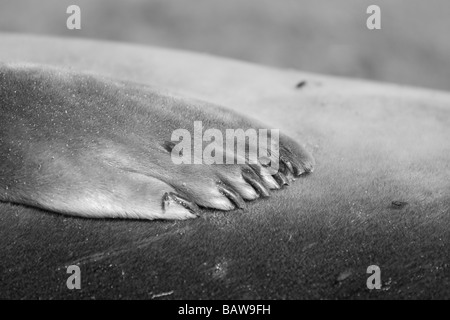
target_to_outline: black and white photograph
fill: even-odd
[[[0,300],[147,300],[162,312],[178,316],[279,315],[283,305],[278,300],[450,300],[450,2],[445,0],[126,0],[0,0]],[[166,308],[161,300],[173,300]]]

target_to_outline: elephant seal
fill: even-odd
[[[0,202],[0,268],[1,298],[72,298],[212,299],[449,299],[450,176],[450,96],[447,92],[306,73],[296,70],[281,70],[207,55],[157,48],[106,42],[3,34],[1,38],[0,61],[15,63],[26,62],[93,74],[153,86],[218,105],[281,130],[312,153],[315,160],[315,172],[279,191],[272,191],[269,197],[247,202],[245,210],[225,211],[209,209],[200,218],[183,221],[150,221],[123,219],[80,219],[4,202]],[[82,273],[81,290],[67,290],[68,265],[78,265]],[[381,271],[381,290],[367,288],[368,266],[377,265]]]

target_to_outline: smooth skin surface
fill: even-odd
[[[161,87],[232,109],[285,132],[296,141],[301,141],[317,160],[315,173],[264,199],[249,202],[245,211],[208,211],[199,219],[176,222],[151,222],[70,218],[3,202],[0,207],[1,267],[2,297],[49,298],[157,298],[162,292],[167,299],[206,298],[449,298],[450,188],[450,144],[450,95],[441,92],[328,77],[292,71],[276,70],[228,60],[181,52],[109,43],[1,35],[0,60],[48,64]],[[82,290],[70,291],[66,288],[66,265],[78,264],[83,272]],[[367,266],[376,264],[381,268],[383,287],[377,292],[366,288]],[[296,88],[300,81],[307,81],[301,88]]]

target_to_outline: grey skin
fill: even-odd
[[[245,207],[244,201],[269,196],[271,189],[280,189],[296,176],[311,172],[314,165],[313,157],[295,142],[284,135],[280,136],[280,169],[277,173],[271,172],[261,164],[218,164],[214,165],[174,164],[171,158],[172,147],[171,136],[176,129],[186,129],[192,132],[193,121],[202,121],[204,127],[219,129],[225,138],[225,129],[269,128],[233,112],[211,104],[182,97],[140,84],[120,81],[54,68],[30,65],[10,65],[2,64],[0,71],[0,200],[37,207],[56,212],[84,217],[158,219],[185,219],[199,216],[198,206],[226,210]]]
[[[450,93],[313,74],[295,70],[280,70],[212,56],[151,47],[107,42],[0,34],[0,61],[29,62],[100,74],[118,79],[150,84],[221,105],[281,130],[313,152],[316,164],[314,173],[263,199],[246,203],[246,210],[225,211],[203,210],[201,218],[187,221],[154,221],[107,219],[100,220],[72,218],[6,202],[0,202],[0,299],[56,299],[92,298],[121,299],[302,299],[448,299],[450,295],[450,178]],[[82,290],[66,290],[68,265],[79,265],[82,271]],[[380,266],[382,286],[380,290],[369,290],[366,285],[369,265]],[[302,81],[307,81],[302,88],[295,87]]]

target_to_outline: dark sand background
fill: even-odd
[[[0,0],[0,32],[36,33],[69,37],[83,37],[144,44],[203,52],[274,66],[342,76],[363,78],[446,90],[450,90],[450,2],[445,0],[375,0],[342,0],[338,1],[310,0],[154,0],[150,1],[140,0],[123,1],[115,0]],[[66,29],[66,9],[71,3],[81,6],[82,30],[76,31]],[[371,31],[366,28],[367,7],[372,4],[381,6],[382,30]]]

